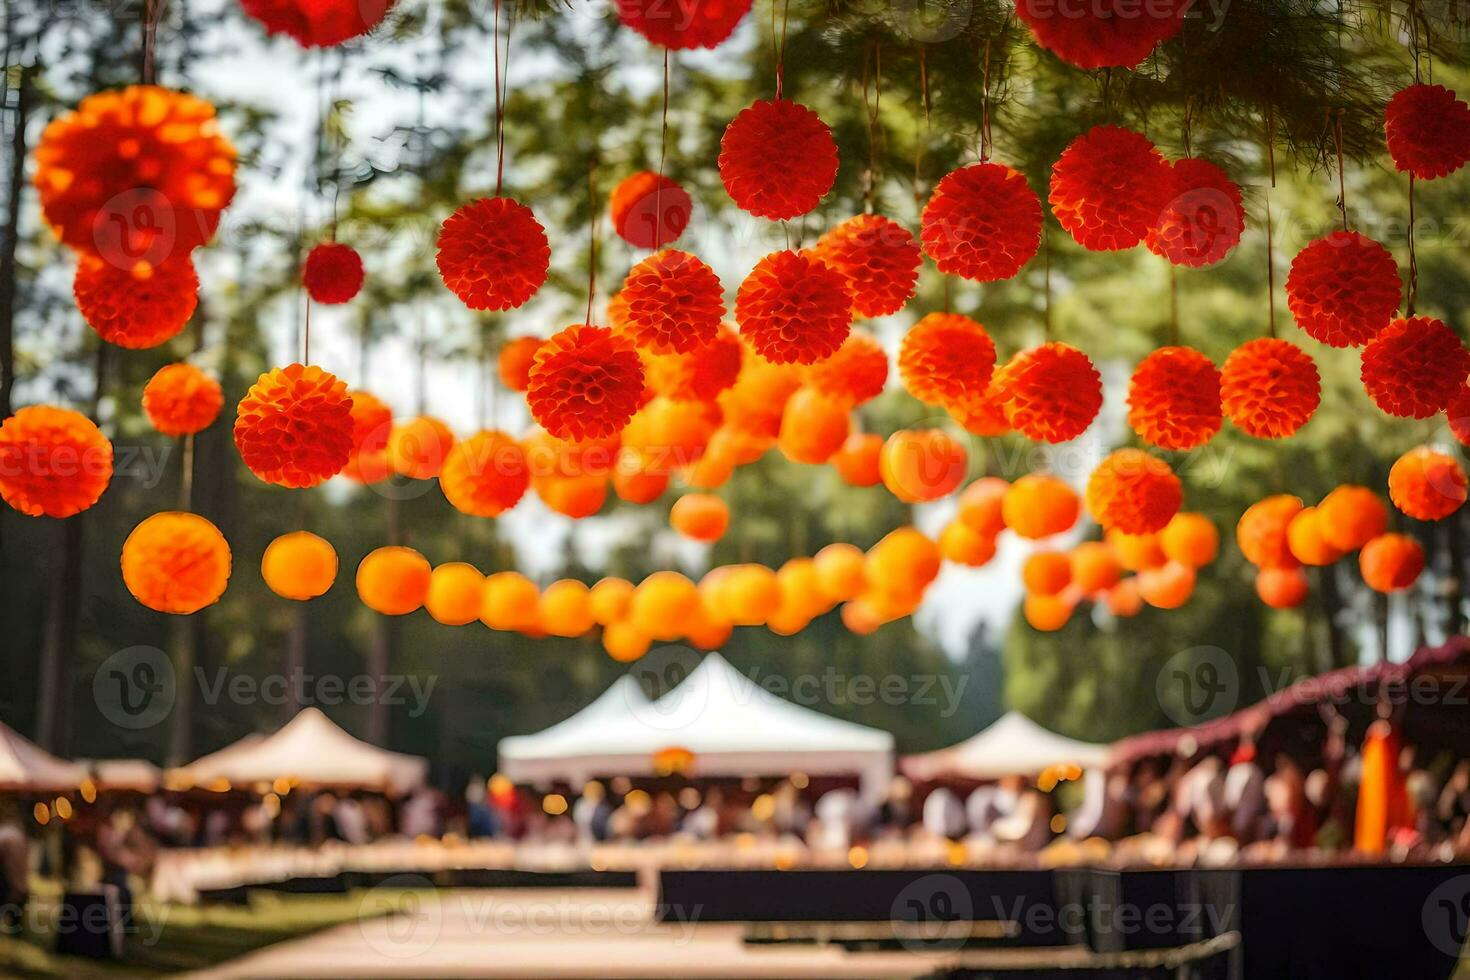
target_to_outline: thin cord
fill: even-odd
[[[494,43],[494,85],[497,161],[495,197],[500,197],[503,183],[505,137],[504,128],[506,88],[508,84],[508,66],[510,50],[510,31],[508,26],[506,33],[505,42],[504,75],[502,72],[500,14],[501,10],[501,0],[495,0],[494,7],[493,37]]]
[[[980,137],[980,162],[988,162],[991,147],[990,138],[990,63],[991,41],[988,37],[984,43],[982,61],[982,87]]]
[[[1180,343],[1179,310],[1176,268],[1173,263],[1168,263],[1170,303],[1170,344],[1177,347]]]
[[[590,327],[596,287],[597,255],[597,225],[598,213],[594,185],[594,156],[588,155],[587,185],[589,209],[589,270],[588,293],[585,323]]]
[[[1407,246],[1409,262],[1409,274],[1406,295],[1405,306],[1407,315],[1412,317],[1416,311],[1418,276],[1417,255],[1415,241],[1415,176],[1411,173],[1409,177],[1408,194]]]
[[[1345,186],[1345,165],[1341,121],[1344,110],[1336,110],[1331,113],[1334,140],[1338,167],[1339,187],[1339,192],[1337,204],[1340,212],[1344,231],[1350,231]]]
[[[160,13],[159,6],[160,0],[144,0],[144,15],[142,45],[142,66],[141,79],[143,84],[152,86],[155,82],[155,53],[158,17]]]
[[[1268,333],[1271,338],[1277,337],[1275,295],[1274,228],[1271,206],[1271,191],[1276,185],[1276,172],[1274,158],[1275,124],[1274,113],[1268,106],[1267,121],[1266,146],[1269,176],[1269,185],[1265,197],[1265,205],[1267,240],[1266,245],[1268,289]]]
[[[189,512],[192,508],[192,496],[195,444],[195,435],[191,433],[184,436],[182,440],[182,453],[179,496],[179,510]]]
[[[310,295],[307,293],[305,313],[302,336],[302,351],[301,349],[302,364],[310,364],[309,350],[310,346],[311,311],[312,305]]]
[[[652,248],[657,249],[663,244],[662,234],[664,224],[661,203],[666,161],[669,108],[670,104],[670,49],[665,46],[663,54],[663,77],[659,164],[655,195],[654,226],[652,240]]]
[[[783,98],[784,74],[784,57],[789,19],[789,0],[783,0],[783,7],[778,38],[776,32],[776,0],[772,0],[772,27],[773,39],[776,49],[776,83],[775,96],[777,102]]]
[[[1049,243],[1049,238],[1046,225],[1043,220],[1041,234],[1041,246],[1043,254],[1044,286],[1043,294],[1044,304],[1044,339],[1049,342],[1053,339],[1052,299],[1051,280],[1051,261]]]

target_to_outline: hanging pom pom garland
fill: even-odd
[[[114,461],[113,446],[88,417],[68,409],[41,405],[24,407],[0,424],[0,497],[13,509],[28,516],[69,517],[94,506],[111,481]]]
[[[262,557],[261,566],[262,578],[273,592],[281,597],[297,601],[305,601],[325,594],[335,582],[339,564],[337,554],[331,543],[311,532],[297,531],[279,536],[268,545]]]
[[[1020,354],[994,373],[994,397],[1004,409],[1007,424],[1030,439],[1056,444],[1076,438],[1089,427],[1101,408],[1103,395],[1100,374],[1087,356],[1076,348],[1063,343],[1051,342]]]
[[[655,44],[674,49],[715,48],[727,39],[752,6],[752,0],[681,0],[671,3],[666,0],[616,0],[618,20]]]
[[[192,258],[182,255],[156,266],[144,264],[123,268],[104,259],[83,255],[78,262],[73,291],[77,307],[88,324],[103,340],[127,349],[147,349],[166,342],[181,332],[195,312],[199,283]]]
[[[163,512],[149,517],[136,526],[124,542],[121,555],[121,571],[126,588],[141,604],[156,611],[179,615],[192,614],[216,602],[224,593],[231,573],[232,561],[229,545],[217,527],[203,517],[185,512]]]
[[[448,502],[459,511],[474,516],[490,518],[498,516],[516,505],[529,487],[530,471],[524,450],[513,438],[499,431],[485,430],[455,444],[448,452],[439,473],[440,486]]]
[[[233,437],[243,462],[262,481],[284,487],[307,488],[319,484],[344,469],[352,450],[354,428],[346,385],[335,376],[315,366],[296,364],[263,373],[238,405]]]
[[[1420,419],[1432,416],[1443,410],[1459,390],[1470,372],[1470,355],[1454,331],[1440,321],[1429,317],[1417,316],[1394,321],[1363,349],[1361,377],[1365,389],[1376,404],[1388,415]]]
[[[742,336],[763,359],[778,364],[810,364],[826,358],[838,350],[849,334],[851,322],[851,302],[842,277],[817,260],[786,249],[763,257],[741,284],[737,294],[736,317]]]
[[[1201,159],[1187,158],[1176,161],[1172,166],[1172,196],[1146,235],[1145,243],[1149,250],[1176,265],[1197,268],[1219,263],[1239,244],[1245,225],[1245,216],[1239,187],[1217,165]]]
[[[1314,339],[1333,347],[1357,347],[1367,343],[1386,327],[1399,305],[1402,285],[1394,258],[1383,245],[1355,232],[1336,231],[1307,245],[1292,261],[1285,288],[1289,308],[1298,326]]]
[[[914,294],[921,261],[920,248],[908,230],[893,220],[878,215],[866,214],[847,219],[822,236],[812,250],[814,256],[842,276],[852,300],[855,316],[876,317],[890,315],[901,310]]]
[[[725,313],[722,284],[710,267],[694,256],[676,249],[656,253],[641,261],[630,270],[619,293],[624,308],[617,328],[641,349],[654,354],[687,353],[707,345],[714,340]]]
[[[370,32],[385,18],[396,0],[240,0],[243,11],[263,26],[269,35],[286,34],[304,48],[318,48],[333,47]]]
[[[922,213],[921,230],[924,252],[932,258],[941,272],[984,283],[1012,278],[1036,253],[1041,242],[1042,214],[1040,199],[1019,172],[998,163],[984,162],[957,169],[940,180]]]
[[[919,320],[906,334],[901,344],[898,361],[899,372],[905,387],[918,401],[937,406],[960,404],[983,395],[990,383],[996,360],[995,344],[981,324],[960,314],[931,313]]]
[[[853,329],[838,350],[829,357],[812,365],[807,373],[807,385],[831,397],[841,399],[853,407],[862,404],[880,395],[886,384],[889,366],[887,353],[871,335]]]
[[[1432,180],[1452,174],[1470,161],[1470,107],[1452,91],[1440,85],[1414,84],[1399,91],[1388,102],[1385,111],[1385,134],[1389,153],[1397,170],[1409,173],[1420,180]]]
[[[144,387],[141,401],[144,411],[154,428],[165,435],[182,436],[198,433],[213,423],[223,406],[223,392],[218,382],[193,365],[186,363],[173,363],[158,370]]]
[[[544,229],[529,208],[507,197],[478,198],[460,207],[444,221],[438,239],[436,260],[440,274],[447,287],[471,310],[502,311],[519,307],[534,295],[546,280],[550,258],[549,244]]]
[[[1138,6],[1122,0],[1104,0],[1075,8],[1066,8],[1049,0],[1021,0],[1016,5],[1017,15],[1027,24],[1036,42],[1069,64],[1084,69],[1117,67],[1135,69],[1158,44],[1175,36],[1182,28],[1189,4],[1172,0]]]
[[[1424,446],[1410,450],[1399,458],[1391,468],[1388,481],[1389,495],[1395,506],[1408,517],[1423,521],[1438,521],[1453,514],[1465,503],[1467,496],[1467,479],[1464,470],[1453,457]]]
[[[1163,530],[1177,513],[1182,503],[1182,488],[1178,478],[1164,461],[1138,449],[1119,449],[1105,458],[1093,472],[1086,488],[1087,510],[1104,530],[1116,529],[1128,534],[1144,534]]]
[[[642,363],[633,345],[604,326],[572,325],[548,339],[539,349],[528,378],[526,400],[534,419],[554,437],[578,441],[616,434],[626,426],[641,403],[645,378]]]
[[[789,100],[779,99],[772,101],[758,101],[740,112],[725,129],[717,164],[725,188],[736,205],[755,216],[779,221],[794,218],[813,210],[834,185],[838,166],[838,151],[829,128],[813,110]]]
[[[1321,387],[1319,373],[1311,357],[1290,342],[1273,338],[1259,338],[1241,345],[1227,358],[1220,374],[1221,406],[1226,416],[1243,431],[1256,438],[1275,439],[1292,435],[1313,416],[1320,402]]]
[[[313,301],[327,305],[346,304],[360,292],[364,279],[364,267],[360,255],[349,246],[335,242],[325,242],[314,246],[308,254],[302,270],[302,283]]]
[[[1130,382],[1128,400],[1130,425],[1145,442],[1163,449],[1180,450],[1195,448],[1209,441],[1220,428],[1222,416],[1220,373],[1206,356],[1191,348],[1173,345],[1155,350],[1137,366]]]
[[[610,214],[615,232],[619,237],[638,248],[652,249],[664,247],[678,239],[687,226],[692,214],[692,200],[680,184],[671,178],[649,171],[639,171],[622,180],[614,189],[609,200]]]
[[[1169,166],[1152,142],[1138,133],[1115,126],[1097,126],[1078,137],[1066,148],[1053,168],[1049,200],[1056,219],[1080,245],[1091,251],[1114,251],[1136,247],[1154,225],[1172,197],[1173,180]]]
[[[430,564],[421,554],[407,547],[385,546],[374,550],[363,558],[356,571],[355,584],[361,601],[369,608],[383,615],[397,616],[409,614],[421,607],[427,595],[432,574]]]

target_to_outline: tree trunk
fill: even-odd
[[[308,602],[298,602],[293,613],[293,622],[288,637],[285,671],[286,681],[286,694],[282,706],[283,723],[293,718],[302,707],[298,697],[299,690],[298,680],[305,672],[305,663],[308,646]]]
[[[15,369],[14,320],[17,297],[17,254],[19,242],[19,218],[25,186],[26,135],[34,66],[21,65],[19,70],[15,113],[9,147],[9,165],[7,179],[7,216],[4,237],[0,242],[0,419],[7,418],[13,413],[12,395]]]
[[[61,521],[62,561],[53,580],[48,603],[40,667],[37,713],[36,740],[44,749],[60,754],[66,754],[65,734],[69,729],[68,721],[71,696],[71,666],[75,656],[82,572],[83,514]]]
[[[170,621],[172,656],[176,679],[176,697],[170,720],[169,744],[167,757],[170,765],[181,765],[193,759],[193,737],[194,679],[197,648],[197,633],[194,616],[171,616]]]

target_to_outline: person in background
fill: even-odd
[[[572,808],[572,818],[577,830],[577,838],[584,843],[604,842],[608,835],[608,823],[612,808],[607,801],[605,789],[601,783],[595,780],[589,780],[584,786],[582,792]]]
[[[496,813],[498,826],[503,830],[504,834],[512,839],[519,839],[525,834],[527,822],[525,804],[515,786],[509,778],[497,772],[490,779],[487,785],[490,803]]]
[[[1130,817],[1127,798],[1129,786],[1127,776],[1120,772],[1108,773],[1101,769],[1090,769],[1085,772],[1083,785],[1084,793],[1082,804],[1068,822],[1067,835],[1077,840],[1097,837],[1116,840],[1124,835]]]
[[[925,799],[922,808],[922,822],[925,829],[935,837],[956,841],[965,835],[966,821],[964,808],[955,794],[947,788],[941,787],[931,792]]]
[[[1354,850],[1367,854],[1381,854],[1392,837],[1402,829],[1413,827],[1413,816],[1400,761],[1403,746],[1401,737],[1392,720],[1392,705],[1386,700],[1380,700],[1377,707],[1378,718],[1369,727],[1363,743],[1354,838]]]
[[[1258,839],[1263,833],[1263,823],[1266,817],[1265,775],[1257,761],[1256,733],[1250,732],[1243,735],[1226,772],[1224,786],[1224,804],[1230,813],[1230,833],[1241,846],[1247,845]]]
[[[467,836],[472,839],[492,838],[497,836],[498,827],[494,812],[487,800],[487,788],[483,777],[476,775],[471,777],[465,791],[467,820],[466,824]]]
[[[912,783],[905,777],[901,775],[894,777],[890,783],[879,813],[879,821],[882,826],[898,830],[902,830],[914,822]]]
[[[420,785],[399,806],[399,825],[402,835],[411,839],[423,837],[435,838],[441,836],[443,829],[441,814],[441,801],[439,791],[432,786]]]
[[[116,888],[121,924],[125,930],[131,926],[133,898],[130,880],[133,875],[146,879],[151,875],[156,854],[156,843],[138,823],[132,810],[125,808],[114,809],[98,829],[96,843],[96,850],[102,866],[102,882]]]
[[[15,802],[11,797],[0,798],[0,934],[17,934],[22,927],[29,897],[29,841],[21,824]]]

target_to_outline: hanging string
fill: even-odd
[[[306,298],[304,323],[303,324],[301,348],[301,364],[310,364],[310,358],[309,354],[310,344],[311,313],[312,305],[309,293]]]
[[[179,511],[190,512],[192,508],[192,494],[195,448],[195,435],[191,432],[182,438],[182,453],[179,495]]]
[[[1176,269],[1173,263],[1168,263],[1169,279],[1169,297],[1170,301],[1169,342],[1172,347],[1180,345],[1179,308]]]
[[[160,15],[160,0],[144,0],[144,12],[142,42],[142,59],[141,80],[144,85],[154,85],[156,76],[155,53],[158,20]]]
[[[1416,311],[1418,276],[1418,269],[1415,239],[1415,191],[1416,181],[1412,172],[1409,177],[1408,192],[1407,246],[1409,265],[1409,273],[1406,291],[1405,307],[1407,316],[1414,316]]]
[[[919,66],[924,123],[923,132],[919,132],[916,124],[913,184],[915,202],[922,200],[922,165],[924,150],[931,131],[932,119],[932,108],[927,63],[927,48],[922,46],[919,50]]]
[[[596,287],[597,255],[597,225],[599,212],[597,208],[594,184],[594,173],[595,157],[589,153],[587,175],[587,185],[589,212],[589,252],[588,293],[585,322],[590,327]]]
[[[1191,96],[1186,99],[1181,130],[1181,137],[1185,158],[1192,158],[1192,121],[1194,98]]]
[[[1044,339],[1049,342],[1053,339],[1052,298],[1051,281],[1051,264],[1048,229],[1043,219],[1041,234],[1041,246],[1043,259]]]
[[[865,213],[872,214],[878,163],[878,148],[881,112],[881,46],[875,41],[870,49],[873,56],[873,98],[869,98],[869,71],[868,58],[864,58],[862,92],[868,131],[869,151],[869,161],[864,176],[864,191]]]
[[[1339,189],[1337,204],[1340,213],[1344,231],[1350,230],[1345,185],[1345,160],[1343,147],[1342,126],[1343,109],[1331,111],[1331,117],[1338,171]]]
[[[1275,295],[1274,229],[1271,205],[1271,191],[1276,185],[1276,171],[1274,159],[1275,125],[1274,112],[1268,106],[1266,122],[1266,145],[1269,179],[1269,185],[1265,197],[1267,274],[1268,288],[1268,335],[1273,338],[1277,337]]]
[[[505,102],[507,97],[511,31],[514,23],[508,20],[504,38],[505,52],[503,60],[501,54],[501,0],[494,0],[493,38],[494,42],[494,89],[497,163],[496,168],[496,197],[500,196],[503,183],[505,148],[504,122],[505,118]]]
[[[980,140],[980,161],[983,163],[988,161],[991,149],[990,112],[990,63],[991,41],[988,37],[983,45],[982,66],[982,82]]]
[[[670,95],[670,49],[665,47],[663,53],[663,80],[659,162],[655,193],[654,225],[652,246],[655,250],[662,245],[662,234],[664,226],[664,216],[661,205],[661,199],[665,173]]]
[[[776,73],[775,96],[776,101],[780,101],[783,97],[784,75],[784,56],[789,18],[789,0],[782,0],[782,11],[778,35],[776,20],[776,8],[777,0],[772,0],[772,35],[776,58]]]

